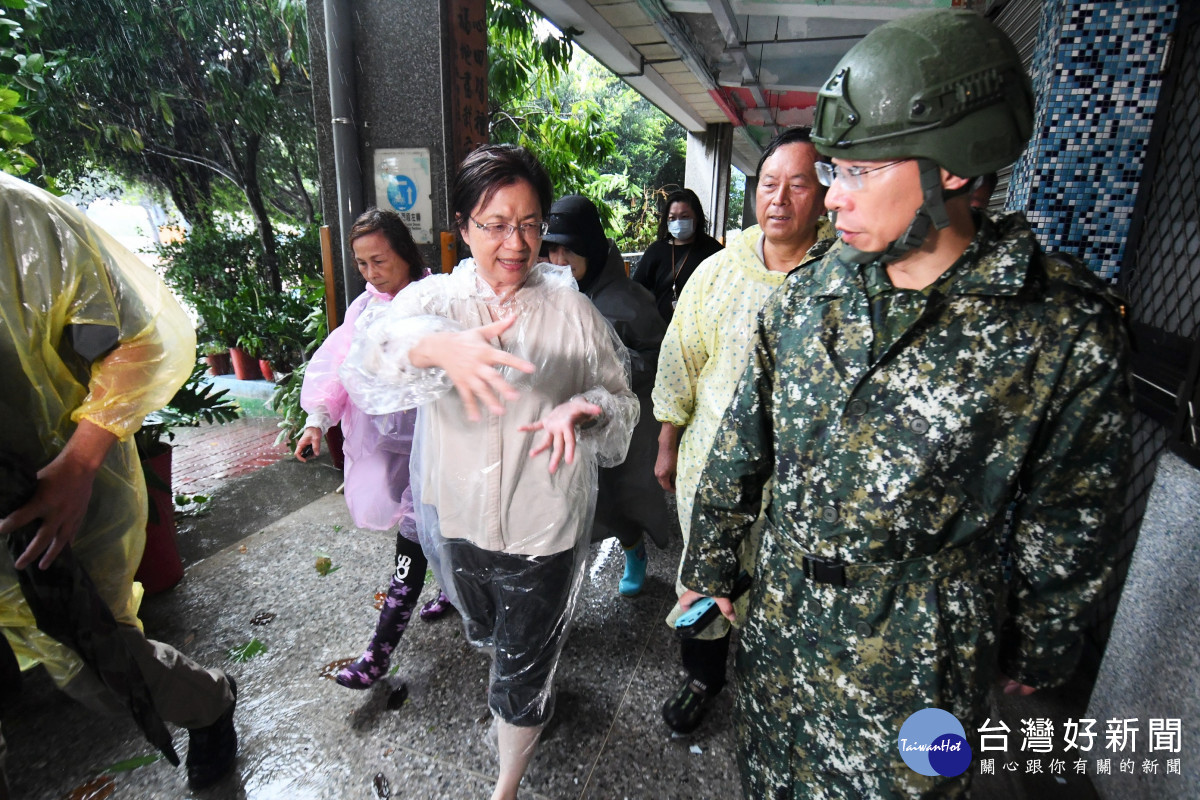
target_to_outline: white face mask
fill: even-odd
[[[686,239],[692,236],[694,229],[694,220],[690,219],[680,219],[676,220],[669,220],[667,226],[668,231],[675,239]]]

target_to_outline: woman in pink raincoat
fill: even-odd
[[[351,402],[337,373],[350,347],[358,317],[384,308],[401,289],[429,274],[409,230],[396,212],[371,208],[358,217],[349,235],[357,266],[367,283],[366,290],[350,304],[342,325],[330,333],[307,366],[300,403],[308,414],[305,431],[297,443],[296,458],[307,460],[306,447],[318,455],[322,437],[329,428],[340,422],[345,439],[345,500],[357,527],[385,531],[397,525],[395,569],[374,634],[360,658],[337,673],[336,681],[347,688],[365,689],[386,673],[392,653],[406,627],[425,581],[427,562],[418,541],[409,480],[409,463],[416,410],[377,416],[367,415]],[[450,605],[442,594],[422,609],[422,616],[440,616]]]

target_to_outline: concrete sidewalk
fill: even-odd
[[[394,546],[393,535],[353,528],[340,495],[328,494],[190,567],[182,584],[142,605],[147,634],[176,645],[204,665],[224,667],[239,680],[237,722],[241,745],[237,774],[199,796],[215,798],[379,798],[378,774],[397,798],[485,798],[489,793],[496,766],[485,742],[490,716],[486,710],[487,658],[466,644],[457,615],[432,624],[414,621],[400,646],[399,669],[389,685],[353,693],[322,677],[328,663],[358,654],[374,626],[373,596],[385,587]],[[701,730],[689,739],[671,739],[659,716],[659,705],[680,681],[677,641],[661,622],[674,599],[673,578],[679,552],[652,551],[646,590],[636,599],[620,599],[615,590],[624,558],[613,541],[595,546],[572,631],[559,669],[557,711],[525,781],[522,798],[731,798],[739,795],[728,720],[732,698],[725,692]],[[154,752],[129,720],[96,718],[64,696],[39,671],[27,677],[20,703],[5,712],[4,727],[13,797],[35,800],[94,796],[74,792],[92,780],[111,781],[117,798],[190,798],[183,772],[164,760],[102,778],[112,765]],[[267,649],[246,663],[230,663],[226,652],[256,639]],[[405,683],[409,701],[396,711],[386,707],[393,687]],[[337,569],[322,577],[314,567],[318,555],[328,555]],[[186,753],[186,731],[176,735],[177,752]],[[254,624],[256,616],[276,615],[268,624]]]
[[[184,772],[161,759],[132,769],[130,760],[156,753],[127,718],[97,718],[56,690],[42,671],[27,672],[20,700],[3,711],[12,797],[33,800],[124,798],[139,800],[198,797],[255,800],[361,799],[451,800],[488,797],[496,764],[487,746],[487,658],[467,645],[457,615],[432,624],[414,621],[400,645],[394,678],[365,692],[348,691],[326,678],[331,662],[359,655],[375,623],[374,594],[386,588],[394,546],[393,534],[355,529],[335,488],[341,478],[324,457],[306,465],[288,458],[216,485],[212,507],[203,517],[181,519],[179,544],[188,572],[180,586],[143,602],[147,635],[172,644],[206,666],[225,668],[238,679],[240,695],[236,719],[241,745],[237,768],[231,777],[198,796],[187,789]],[[722,693],[702,727],[690,738],[672,738],[660,717],[660,704],[681,682],[677,639],[661,622],[674,600],[673,582],[679,555],[678,537],[669,551],[651,550],[646,590],[637,599],[620,598],[615,591],[624,559],[615,540],[594,545],[573,627],[559,668],[557,710],[521,789],[526,800],[730,800],[741,796],[729,723],[731,692]],[[1096,797],[1086,777],[1000,773],[976,778],[973,797],[1000,800],[1066,800]],[[1000,698],[994,715],[1017,729],[1022,718],[1080,716],[1085,698],[1044,691],[1026,699]],[[233,450],[247,452],[232,430],[200,430],[192,442],[226,441]],[[242,664],[229,659],[228,652],[255,640],[266,646],[262,654]],[[397,709],[388,708],[389,696],[403,684],[409,700]],[[328,556],[337,569],[322,577],[314,565],[318,557]],[[181,758],[186,754],[187,733],[179,730],[174,741]],[[423,599],[431,598],[437,587],[427,585]]]

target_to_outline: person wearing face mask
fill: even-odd
[[[652,477],[657,451],[658,424],[653,417],[650,396],[658,360],[658,350],[667,326],[656,312],[652,294],[626,276],[620,251],[605,235],[596,205],[582,195],[570,195],[555,202],[550,211],[548,232],[543,238],[543,252],[548,262],[570,268],[579,288],[614,327],[630,357],[632,388],[642,410],[624,463],[600,470],[592,537],[593,541],[615,536],[624,548],[625,566],[618,593],[632,597],[642,591],[648,559],[644,535],[648,535],[660,548],[666,546],[671,523],[664,493]]]
[[[689,189],[679,189],[668,196],[659,221],[656,241],[647,248],[632,275],[633,279],[653,293],[656,307],[664,320],[670,322],[681,292],[694,271],[707,258],[723,249],[723,245],[706,233],[706,221],[698,196]]]
[[[349,236],[356,263],[367,284],[364,292],[349,305],[342,325],[332,331],[310,360],[301,391],[301,405],[308,414],[305,431],[296,444],[295,455],[301,462],[319,453],[323,433],[340,421],[345,437],[345,501],[357,527],[386,531],[397,525],[394,571],[375,632],[360,658],[339,671],[334,680],[348,689],[367,689],[387,672],[391,655],[406,628],[425,581],[427,562],[419,543],[408,473],[416,413],[414,409],[376,417],[363,412],[350,399],[337,373],[349,349],[358,319],[365,311],[387,305],[404,287],[429,275],[410,232],[397,212],[370,208],[356,219]],[[442,602],[444,594],[431,603]]]

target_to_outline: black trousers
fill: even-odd
[[[450,569],[469,640],[477,646],[493,648],[492,674],[489,689],[489,708],[505,722],[519,726],[541,725],[553,714],[553,674],[574,611],[571,604],[577,559],[584,556],[576,549],[542,557],[512,555],[485,550],[464,541],[446,540],[443,551]]]
[[[690,678],[698,680],[706,686],[710,694],[715,694],[722,689],[726,681],[726,663],[730,645],[730,632],[721,638],[711,640],[685,639],[681,640],[681,657],[682,663]]]

